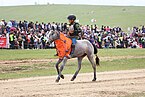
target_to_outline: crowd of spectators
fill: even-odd
[[[17,22],[13,20],[11,20],[8,22],[2,19],[0,23],[0,37],[6,37],[7,33],[9,37],[10,48],[13,49],[44,49],[52,47],[54,47],[54,45],[47,45],[46,41],[47,41],[50,30],[55,30],[60,31],[65,34],[69,31],[68,30],[67,23],[55,23],[57,22],[50,23],[40,23],[36,21],[34,24],[34,22],[22,21]],[[97,25],[88,25],[82,26],[81,24],[81,27],[83,35],[79,37],[81,38],[79,39],[88,39],[91,43],[95,44],[98,48],[145,48],[145,28],[143,25],[139,27],[133,27],[131,31],[129,32],[124,32],[121,27],[116,27],[110,28],[112,27],[101,25],[103,26],[99,28]]]
[[[3,20],[0,23],[0,37],[5,37],[8,32],[9,36],[10,48],[15,49],[21,48],[24,49],[43,49],[51,47],[52,46],[47,45],[46,41],[47,41],[48,38],[47,38],[50,31],[51,30],[55,30],[64,32],[65,31],[66,33],[67,28],[67,24],[65,23],[58,23],[52,22],[54,23],[48,23],[46,24],[42,22],[43,23],[39,23],[36,21],[35,23],[31,22],[28,22],[24,20],[22,23],[22,21],[16,22],[17,21],[12,21],[12,20],[8,22],[8,23]]]
[[[92,25],[90,26],[88,25],[83,27],[84,37],[89,40],[91,41],[89,42],[96,44],[97,47],[100,48],[145,48],[145,27],[143,26],[137,27],[133,27],[130,33],[130,30],[129,32],[125,32],[119,27],[115,27],[111,28],[108,26],[103,26],[103,24],[99,31],[96,25]]]

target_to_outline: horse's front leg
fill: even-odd
[[[64,77],[61,73],[68,59],[69,58],[64,57],[62,65],[61,65],[58,77],[56,80],[56,82],[59,82],[61,76],[61,79],[63,77],[64,79]]]
[[[55,66],[57,71],[59,77],[59,65],[63,60],[64,59],[59,59],[56,64]],[[64,79],[64,76],[62,74],[61,77],[62,78]]]

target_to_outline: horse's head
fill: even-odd
[[[56,40],[60,38],[60,32],[56,31],[50,31],[49,34],[48,41],[46,41],[50,44]]]

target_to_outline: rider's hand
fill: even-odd
[[[74,33],[74,30],[69,30],[69,33],[72,33],[70,34]]]
[[[72,24],[69,28],[69,33],[72,33],[70,34],[74,33],[74,28]]]

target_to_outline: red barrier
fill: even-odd
[[[0,37],[0,48],[6,48],[6,37]]]

